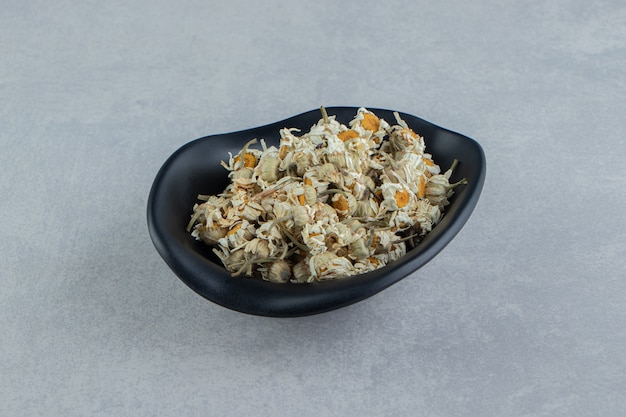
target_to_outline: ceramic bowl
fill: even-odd
[[[445,170],[456,158],[459,162],[450,181],[466,178],[469,184],[457,187],[443,218],[421,242],[400,259],[375,271],[342,279],[306,284],[281,284],[243,277],[231,277],[209,246],[195,240],[186,229],[197,194],[219,194],[228,184],[228,173],[219,162],[228,159],[228,152],[235,154],[252,138],[264,139],[269,146],[279,144],[279,129],[286,127],[296,127],[306,132],[322,117],[318,109],[260,127],[230,133],[207,136],[187,143],[168,158],[157,174],[150,192],[147,210],[148,226],[151,238],[158,252],[174,273],[193,290],[203,297],[224,307],[244,313],[263,316],[290,317],[318,314],[346,306],[374,295],[418,270],[442,250],[454,237],[467,221],[476,205],[484,182],[486,167],[484,152],[477,142],[465,136],[440,127],[414,116],[399,112],[400,116],[416,132],[425,138],[427,152],[433,155],[433,160]],[[357,107],[328,107],[328,115],[335,115],[338,121],[347,124],[357,112]],[[396,123],[392,111],[383,109],[367,108],[391,124]]]

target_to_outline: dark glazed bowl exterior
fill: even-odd
[[[226,308],[253,315],[280,317],[291,317],[317,314],[349,305],[369,297],[397,282],[426,264],[450,242],[467,221],[477,203],[485,179],[486,167],[484,152],[477,142],[465,136],[442,128],[409,114],[399,113],[410,127],[425,138],[427,152],[433,155],[434,161],[445,171],[457,158],[459,162],[450,182],[467,177],[468,184],[457,187],[443,218],[420,243],[399,260],[373,272],[337,280],[307,284],[279,284],[243,277],[231,277],[208,246],[196,240],[185,230],[198,194],[219,194],[228,185],[228,173],[219,162],[228,159],[228,152],[235,154],[252,138],[264,139],[268,146],[280,144],[279,129],[286,127],[296,127],[306,132],[321,118],[320,110],[313,110],[269,125],[241,131],[204,137],[188,143],[176,151],[163,165],[155,178],[148,200],[147,217],[149,232],[157,251],[177,276],[199,295]],[[329,115],[335,115],[338,121],[347,124],[357,112],[357,107],[331,107],[326,109]],[[391,124],[395,123],[394,111],[372,108],[367,108]]]

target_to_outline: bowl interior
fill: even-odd
[[[342,279],[308,284],[276,284],[257,279],[230,276],[209,246],[197,241],[185,230],[198,194],[219,194],[228,184],[228,173],[219,163],[228,159],[228,152],[235,154],[252,138],[264,139],[268,146],[280,144],[279,129],[286,127],[296,127],[306,133],[321,117],[319,110],[314,110],[271,124],[241,131],[204,137],[188,143],[176,151],[163,165],[155,178],[148,201],[147,215],[150,234],[157,251],[178,277],[197,293],[209,300],[225,307],[245,313],[266,316],[288,317],[315,314],[339,308],[364,299],[397,282],[429,261],[449,243],[467,221],[477,202],[483,185],[486,171],[484,153],[479,144],[466,136],[441,128],[414,116],[403,113],[399,114],[413,130],[425,138],[427,152],[433,155],[434,160],[445,171],[456,158],[459,163],[450,181],[468,178],[468,184],[457,187],[443,218],[420,243],[399,260],[372,272]],[[356,115],[357,107],[331,107],[326,109],[329,115],[335,115],[338,121],[346,124]],[[378,116],[393,124],[395,120],[392,110],[368,108]]]

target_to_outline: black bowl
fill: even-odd
[[[342,279],[308,284],[276,284],[253,278],[231,277],[209,246],[197,241],[185,230],[198,194],[217,194],[223,191],[229,182],[226,170],[219,163],[228,159],[228,152],[235,154],[252,138],[264,139],[269,146],[279,144],[279,129],[286,127],[296,127],[306,132],[321,118],[320,110],[313,110],[269,125],[236,132],[209,136],[190,142],[178,149],[164,164],[155,178],[148,201],[147,216],[149,231],[157,251],[178,277],[197,293],[209,300],[230,309],[254,315],[282,317],[304,316],[333,310],[368,298],[402,279],[427,263],[449,243],[467,221],[477,203],[484,182],[486,167],[483,150],[477,142],[463,135],[441,128],[414,116],[403,113],[399,114],[413,130],[425,138],[427,152],[432,154],[435,162],[445,170],[457,158],[459,162],[450,182],[466,177],[468,184],[457,187],[443,218],[421,242],[400,259],[375,271]],[[338,121],[346,124],[356,115],[357,107],[331,107],[326,109],[329,115],[336,115]],[[369,108],[378,116],[393,124],[396,120],[391,110]]]

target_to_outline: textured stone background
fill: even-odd
[[[622,416],[626,414],[626,214],[626,120],[626,4],[621,1],[308,1],[56,1],[5,2],[0,13],[0,260],[0,416],[198,416],[217,415],[292,416]],[[209,303],[181,283],[161,260],[149,239],[145,216],[147,198],[155,173],[170,154],[186,142],[201,136],[255,127],[323,105],[378,106],[408,112],[479,140],[485,150],[489,169],[481,200],[465,228],[439,256],[409,278],[368,300],[334,312],[298,319],[270,319],[243,315]]]

